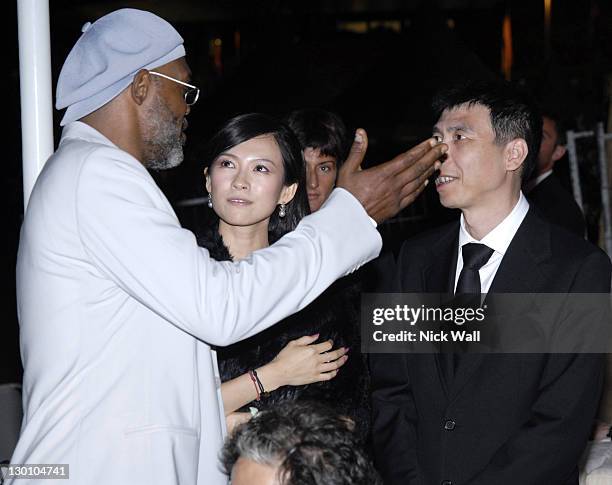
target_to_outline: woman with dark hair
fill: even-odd
[[[305,308],[263,332],[231,346],[217,349],[226,415],[247,405],[260,409],[289,400],[316,400],[330,404],[354,420],[362,436],[363,424],[368,418],[367,404],[368,398],[361,383],[365,376],[365,366],[357,348],[355,359],[344,355],[358,340],[357,310],[354,295],[347,297],[345,277]],[[205,173],[210,206],[219,219],[200,240],[200,244],[208,249],[212,257],[218,260],[235,260],[248,258],[253,251],[266,247],[296,227],[302,217],[309,213],[304,168],[298,141],[287,126],[265,115],[255,113],[235,117],[225,124],[208,144]],[[333,352],[331,340],[337,348]]]
[[[309,213],[308,204],[303,182],[304,176],[300,149],[293,133],[287,126],[266,115],[258,113],[252,113],[237,116],[229,120],[209,141],[206,152],[206,187],[209,194],[209,207],[217,195],[211,191],[211,174],[216,165],[227,167],[227,151],[248,142],[247,155],[258,162],[271,162],[278,165],[274,167],[276,173],[283,176],[279,178],[275,177],[276,182],[282,182],[283,190],[288,192],[283,200],[279,200],[279,210],[269,213],[268,232],[271,244],[277,241],[281,236],[294,229],[302,218]],[[279,152],[280,160],[257,159],[248,148],[266,144],[267,152]],[[255,164],[255,169],[262,173],[269,173],[272,165],[264,163],[261,165]],[[227,223],[220,217],[220,230],[236,224]],[[219,208],[215,207],[215,213],[219,216]]]

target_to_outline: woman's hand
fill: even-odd
[[[259,376],[266,391],[272,390],[285,385],[291,385],[295,386],[333,379],[337,374],[341,366],[345,364],[348,359],[348,348],[344,347],[333,350],[333,342],[329,340],[318,344],[314,344],[319,335],[305,336],[289,342],[270,363],[257,370]]]

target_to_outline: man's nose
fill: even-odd
[[[453,159],[454,153],[454,151],[453,144],[446,141],[442,140],[442,143],[445,143],[447,147],[447,151],[443,154],[442,154],[438,160],[443,164]]]

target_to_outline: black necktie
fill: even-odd
[[[485,265],[492,255],[494,250],[485,245],[476,243],[469,243],[462,246],[463,267],[460,273],[455,292],[456,295],[465,295],[465,298],[455,298],[455,305],[462,307],[474,307],[478,308],[480,305],[481,283],[479,273],[480,268]],[[453,379],[455,372],[461,361],[461,354],[457,353],[443,353],[440,360],[448,383]]]
[[[463,267],[460,273],[456,289],[455,294],[481,294],[481,285],[479,273],[480,268],[485,265],[492,255],[494,250],[485,245],[476,243],[469,243],[462,246]]]

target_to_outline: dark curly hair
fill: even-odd
[[[347,418],[338,414],[330,408],[319,403],[303,401],[287,402],[287,403],[261,412],[249,421],[239,426],[226,442],[222,452],[222,462],[227,474],[231,476],[232,468],[240,457],[253,461],[259,464],[277,467],[278,481],[282,485],[381,485],[382,481],[362,448],[353,430],[353,423]]]
[[[305,169],[299,143],[291,129],[284,123],[270,116],[260,113],[250,113],[236,116],[227,121],[217,132],[208,143],[205,150],[205,167],[209,168],[214,160],[222,153],[242,143],[258,136],[267,135],[272,135],[279,147],[283,161],[284,175],[284,185],[299,184],[294,198],[286,206],[286,217],[280,218],[276,210],[271,216],[268,229],[270,245],[275,242],[288,232],[294,230],[301,219],[310,213],[305,181]]]

